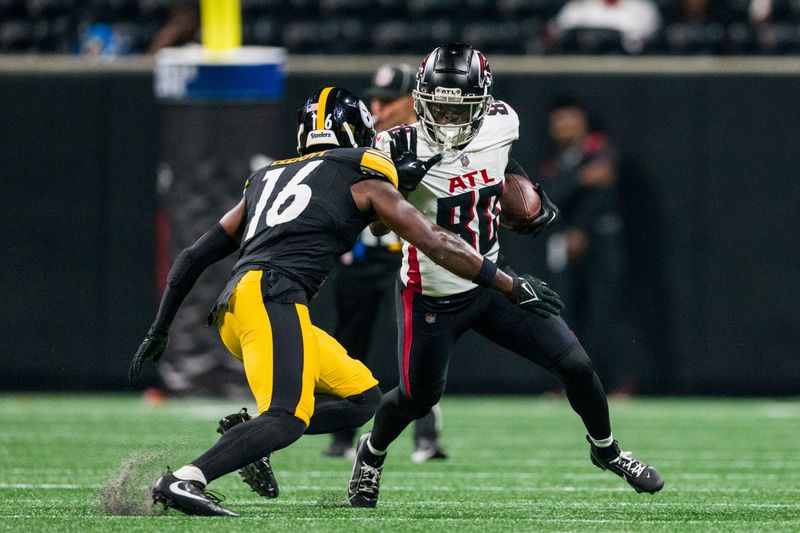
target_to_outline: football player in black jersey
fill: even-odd
[[[193,245],[182,252],[172,266],[157,317],[131,362],[130,377],[137,378],[146,359],[158,360],[166,348],[168,329],[183,299],[206,267],[239,249],[239,259],[212,312],[226,347],[242,362],[260,414],[255,418],[228,427],[213,447],[177,471],[166,471],[153,486],[153,500],[191,515],[237,516],[205,490],[207,484],[223,475],[249,465],[297,440],[304,433],[320,433],[363,424],[370,418],[380,396],[375,379],[363,364],[349,356],[337,341],[310,323],[307,305],[333,267],[337,257],[351,248],[362,229],[377,219],[449,271],[506,295],[522,309],[546,315],[558,314],[563,306],[557,294],[531,275],[507,275],[451,232],[434,224],[408,203],[397,189],[397,169],[388,155],[372,148],[375,134],[370,113],[360,100],[344,89],[329,86],[313,94],[298,111],[298,158],[276,161],[248,177],[242,200]],[[409,157],[403,172],[423,175],[439,158],[425,162]]]

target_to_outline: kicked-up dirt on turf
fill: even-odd
[[[166,512],[160,507],[154,507],[151,492],[152,485],[163,470],[166,458],[166,453],[137,453],[124,460],[117,471],[106,481],[100,490],[99,498],[104,514],[118,516],[139,516],[158,515]]]

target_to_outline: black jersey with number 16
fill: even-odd
[[[247,212],[247,224],[242,238],[240,257],[232,273],[232,281],[248,270],[273,269],[300,283],[308,295],[313,295],[333,268],[337,257],[351,249],[360,233],[372,220],[369,214],[360,212],[351,195],[350,186],[364,179],[377,178],[386,180],[397,186],[396,170],[390,158],[382,151],[368,148],[342,148],[308,154],[297,158],[277,161],[251,175],[246,184],[244,194]]]

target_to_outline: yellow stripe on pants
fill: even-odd
[[[276,315],[270,317],[262,293],[262,271],[251,271],[246,273],[234,289],[226,311],[220,313],[218,321],[221,338],[230,352],[243,363],[249,384],[257,403],[259,414],[272,407],[287,410],[308,425],[314,409],[314,391],[343,398],[363,392],[379,384],[367,367],[347,354],[345,349],[332,337],[312,324],[307,305],[267,303]],[[281,331],[276,324],[296,325],[300,331]],[[286,383],[301,383],[299,393]],[[282,347],[282,352],[275,354],[276,347]]]
[[[226,311],[219,315],[219,329],[223,342],[232,354],[243,362],[249,385],[256,400],[259,413],[263,413],[271,408],[285,410],[308,424],[314,408],[314,388],[319,372],[319,352],[306,306],[299,304],[274,304],[281,315],[270,317],[265,306],[261,287],[262,271],[249,271],[239,282],[233,292]],[[300,331],[288,331],[272,330],[275,322],[284,323],[293,322]],[[275,353],[275,346],[283,346],[281,353]],[[299,382],[298,390],[288,385]],[[295,341],[287,346],[286,340]]]

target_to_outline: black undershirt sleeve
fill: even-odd
[[[176,259],[169,272],[167,282],[155,321],[151,327],[150,332],[166,333],[170,326],[181,304],[203,271],[212,264],[224,258],[239,249],[239,244],[217,223],[191,246],[183,250]]]
[[[518,174],[524,176],[527,178],[529,177],[523,168],[517,161],[509,157],[507,165],[505,169],[505,173],[509,173]]]

